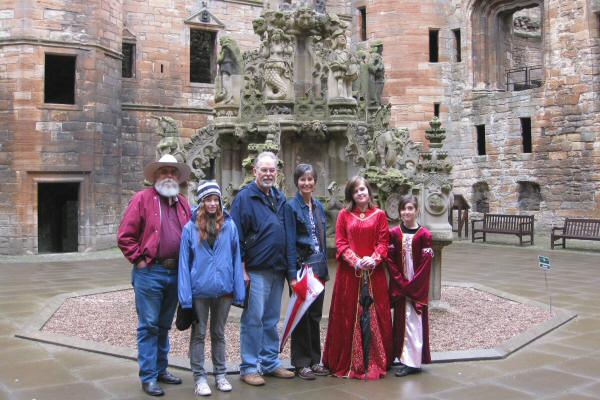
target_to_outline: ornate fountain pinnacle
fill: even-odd
[[[438,117],[434,116],[432,120],[429,123],[430,129],[425,130],[425,137],[429,140],[431,148],[440,148],[443,146],[443,142],[446,136],[445,133],[445,129],[441,128],[441,123]]]

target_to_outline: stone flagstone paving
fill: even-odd
[[[600,254],[596,252],[572,251],[553,251],[509,246],[456,243],[444,249],[443,279],[450,281],[470,281],[542,302],[548,302],[542,273],[536,266],[537,254],[551,255],[553,268],[549,275],[553,305],[573,311],[578,314],[577,318],[503,360],[439,364],[428,366],[423,374],[402,378],[388,377],[379,381],[367,382],[325,378],[309,383],[299,380],[278,380],[268,377],[266,387],[254,388],[241,384],[237,376],[230,376],[235,390],[230,394],[212,393],[214,399],[340,399],[527,399],[600,399]],[[94,260],[94,254],[85,256],[41,257],[28,257],[8,263],[0,262],[0,399],[150,399],[141,392],[137,377],[137,364],[132,361],[16,338],[14,334],[54,296],[59,294],[127,283],[130,278],[130,268],[122,258],[106,258]],[[167,399],[193,399],[193,381],[189,372],[174,370],[184,378],[184,385],[165,387]]]

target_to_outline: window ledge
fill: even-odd
[[[205,83],[195,82],[191,82],[190,81],[189,86],[193,87],[202,88],[209,88],[214,89],[215,85],[214,83]]]
[[[43,105],[38,108],[42,109],[59,110],[64,110],[81,111],[82,109],[81,105],[75,104],[71,104],[49,103],[44,103]]]

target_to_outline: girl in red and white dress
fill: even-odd
[[[401,198],[399,205],[399,211],[401,219],[401,225],[390,230],[390,241],[392,249],[387,260],[390,274],[390,296],[394,313],[393,335],[394,345],[394,356],[399,358],[401,364],[394,374],[399,377],[420,372],[422,364],[431,363],[429,344],[428,303],[430,273],[433,254],[432,248],[432,237],[429,231],[417,223],[418,207],[418,199],[414,196],[408,195]]]

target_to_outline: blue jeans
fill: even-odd
[[[168,363],[169,342],[168,333],[172,323],[178,300],[177,285],[178,275],[176,269],[167,269],[157,264],[139,269],[133,268],[132,277],[138,321],[137,336],[139,374],[142,383],[155,381],[159,375],[165,373]]]
[[[279,352],[279,338],[277,327],[280,315],[282,293],[285,279],[284,273],[280,271],[264,270],[266,271],[249,271],[250,281],[250,289],[248,307],[242,312],[240,333],[241,355],[240,376],[262,372],[267,374],[280,367]]]

